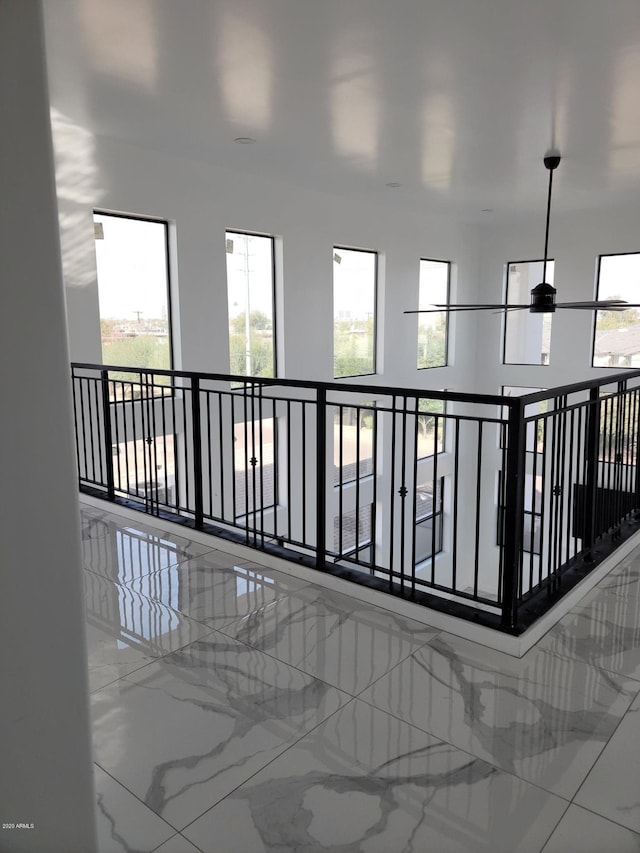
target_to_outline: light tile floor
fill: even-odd
[[[82,504],[82,524],[100,853],[276,853],[329,851],[375,853],[474,851],[538,853],[614,853],[640,850],[640,548],[632,554],[520,660],[223,552],[212,538],[210,548],[152,525],[143,515],[139,522]]]

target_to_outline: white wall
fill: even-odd
[[[559,385],[607,375],[617,371],[591,367],[592,334],[594,319],[593,311],[556,311],[552,321],[550,366],[501,365],[502,319],[499,315],[479,318],[476,358],[476,390],[488,393],[498,393],[501,385],[511,385],[548,388]],[[596,267],[599,254],[631,252],[640,251],[640,205],[630,210],[575,211],[562,215],[552,215],[549,254],[555,261],[555,283],[558,301],[590,300],[596,297]],[[505,265],[508,261],[541,259],[544,243],[544,221],[539,218],[509,225],[483,226],[479,235],[481,296],[483,300],[495,302],[503,301]],[[640,281],[637,295],[640,302]]]
[[[176,352],[176,366],[196,370],[227,372],[228,366],[225,229],[232,228],[272,234],[282,239],[283,259],[279,333],[284,354],[279,373],[290,378],[332,379],[332,246],[336,244],[378,250],[383,256],[379,309],[379,376],[363,381],[438,388],[468,387],[468,376],[474,362],[473,323],[464,321],[452,333],[451,368],[416,371],[417,318],[402,315],[405,309],[417,307],[419,257],[455,260],[453,299],[468,299],[476,286],[478,254],[474,229],[437,216],[418,217],[396,205],[376,206],[237,173],[225,172],[179,158],[91,137],[57,117],[54,124],[72,356],[74,360],[100,361],[97,295],[91,213],[93,208],[160,217],[174,222],[178,264],[174,266],[174,316],[181,343],[181,353]]]

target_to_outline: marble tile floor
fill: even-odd
[[[319,851],[378,853],[467,851],[616,853],[640,850],[640,547],[627,558],[520,660],[260,565],[225,553],[212,538],[210,547],[159,527],[82,504],[82,528],[100,853],[243,853]]]

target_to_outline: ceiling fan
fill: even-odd
[[[548,261],[548,245],[553,173],[561,161],[561,156],[556,150],[550,150],[544,157],[544,164],[549,172],[549,177],[543,269],[543,281],[531,290],[530,303],[524,304],[501,303],[495,304],[435,304],[428,309],[406,310],[404,314],[413,314],[491,310],[497,313],[527,310],[531,313],[553,314],[557,309],[579,309],[597,311],[622,311],[632,308],[640,308],[640,303],[632,303],[619,299],[571,302],[556,302],[556,288],[546,282],[546,273]]]

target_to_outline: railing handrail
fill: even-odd
[[[387,396],[428,397],[432,399],[455,402],[513,407],[516,398],[512,395],[474,394],[466,392],[373,384],[365,385],[335,381],[303,380],[275,377],[251,377],[240,375],[194,371],[114,365],[86,362],[71,362],[72,369],[87,369],[114,372],[135,373],[195,379],[286,387],[305,388],[316,390],[347,392],[357,394],[370,394],[374,391]],[[517,399],[525,406],[535,403],[607,385],[623,382],[640,377],[640,369],[629,368],[624,371],[602,377],[598,377],[534,392],[524,395],[518,395]]]
[[[74,369],[85,369],[136,374],[158,375],[191,379],[200,379],[258,385],[291,387],[369,395],[373,392],[387,396],[427,398],[454,402],[511,406],[514,398],[501,395],[473,394],[465,392],[447,391],[396,386],[370,385],[361,385],[337,381],[329,382],[314,380],[302,380],[273,377],[250,377],[239,375],[179,370],[111,365],[95,363],[72,362],[70,366]],[[419,414],[431,414],[426,411]]]
[[[626,382],[631,379],[640,378],[640,369],[635,369],[627,368],[624,373],[619,373],[608,375],[604,377],[590,379],[555,387],[525,395],[520,395],[519,399],[526,405],[533,403],[568,395],[595,388],[622,382]]]

